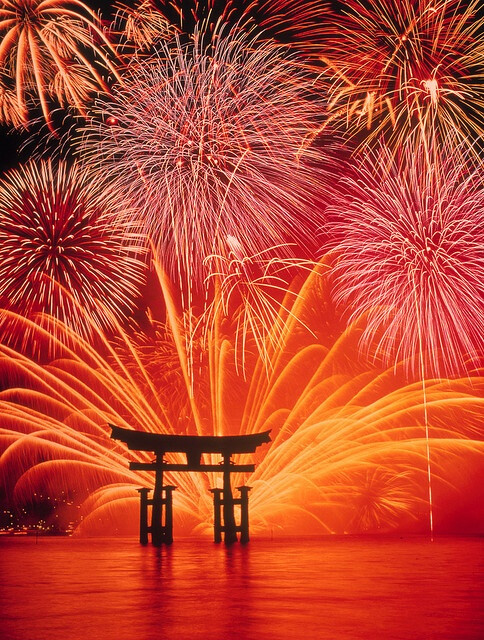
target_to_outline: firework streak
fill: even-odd
[[[355,361],[354,355],[365,322],[362,318],[341,332],[332,313],[324,264],[311,273],[294,300],[290,315],[281,309],[286,328],[272,354],[272,370],[268,377],[265,362],[255,357],[244,381],[237,374],[233,357],[234,337],[229,330],[213,333],[190,388],[183,377],[183,345],[175,340],[174,325],[157,323],[150,335],[131,338],[119,328],[116,336],[96,350],[69,330],[57,342],[59,357],[47,366],[4,346],[0,363],[5,389],[0,396],[2,418],[0,471],[6,485],[20,505],[39,489],[54,496],[66,490],[84,496],[82,533],[120,525],[127,518],[136,528],[138,500],[136,487],[151,483],[147,474],[128,471],[124,446],[109,439],[108,422],[149,432],[215,434],[243,434],[272,429],[272,443],[256,455],[257,469],[246,481],[252,486],[251,527],[254,532],[278,531],[335,532],[387,531],[404,527],[425,528],[425,432],[420,420],[422,402],[420,381],[401,383],[404,364],[388,370]],[[478,412],[482,411],[478,377],[452,380],[429,380],[427,401],[432,431],[436,520],[441,528],[482,454],[482,444],[477,439]],[[175,495],[176,527],[183,531],[211,533],[212,505],[208,488],[218,484],[217,474],[173,474],[168,479],[179,488]],[[325,305],[327,330],[320,331],[320,305]],[[463,475],[456,462],[465,455],[468,473]],[[148,454],[130,452],[146,463]],[[217,463],[216,456],[207,456],[206,462]]]

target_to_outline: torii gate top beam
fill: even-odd
[[[264,443],[270,442],[269,431],[253,434],[229,436],[202,436],[158,434],[126,429],[109,424],[112,430],[111,438],[125,442],[130,450],[151,451],[157,454],[163,454],[169,452],[185,453],[188,460],[200,460],[202,453],[219,453],[225,457],[232,454],[253,453],[257,447]]]

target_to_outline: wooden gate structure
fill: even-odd
[[[237,487],[240,497],[234,499],[231,486],[230,474],[238,472],[254,472],[255,464],[234,464],[231,459],[232,455],[253,453],[260,444],[270,442],[269,431],[253,434],[229,436],[202,436],[158,434],[126,429],[110,424],[112,431],[111,438],[124,442],[130,450],[153,452],[155,458],[150,462],[130,462],[130,470],[155,472],[154,489],[140,487],[140,542],[147,545],[149,533],[153,545],[171,544],[173,540],[173,515],[172,498],[175,485],[163,485],[163,472],[223,472],[223,488],[211,488],[214,502],[214,542],[221,542],[223,532],[225,544],[230,544],[237,541],[237,533],[240,533],[240,543],[249,542],[249,522],[248,499],[250,487],[246,486]],[[186,463],[173,463],[164,459],[166,453],[181,453],[186,455]],[[219,464],[202,463],[202,454],[219,454],[223,457]],[[240,524],[236,524],[234,505],[240,505]],[[151,522],[149,522],[149,506],[151,506]]]

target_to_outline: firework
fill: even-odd
[[[382,146],[377,153],[368,153],[359,163],[356,171],[342,179],[342,196],[331,208],[334,220],[335,246],[339,259],[336,269],[336,300],[351,309],[351,318],[369,313],[369,324],[362,337],[363,343],[372,343],[376,334],[381,331],[379,351],[385,358],[408,359],[411,369],[423,358],[423,373],[455,370],[482,356],[483,332],[482,302],[484,293],[483,228],[484,193],[481,170],[462,160],[462,155],[453,147],[434,149],[430,156],[426,152],[425,145],[421,144],[415,156],[413,146],[408,145],[394,161],[390,149]]]
[[[232,319],[236,310],[236,333],[241,343],[236,345],[236,351],[240,350],[243,365],[247,351],[247,341],[255,345],[261,359],[266,359],[269,365],[270,358],[284,328],[284,323],[281,316],[281,308],[287,308],[286,299],[296,295],[289,289],[289,282],[294,278],[294,273],[305,269],[310,271],[313,265],[310,261],[294,258],[279,258],[280,253],[285,253],[285,247],[271,247],[255,255],[246,255],[244,248],[237,238],[230,236],[226,240],[230,249],[227,255],[213,255],[206,258],[210,271],[207,279],[215,281],[215,293],[206,310],[206,325],[209,330],[213,330],[213,323],[222,316]]]
[[[319,51],[324,38],[328,32],[328,20],[330,16],[330,3],[322,0],[303,0],[296,2],[289,0],[260,0],[256,2],[243,3],[243,19],[252,21],[256,26],[262,30],[265,37],[270,37],[297,50],[301,54],[305,56],[313,56],[315,51]]]
[[[170,23],[164,14],[153,0],[142,0],[133,7],[121,3],[117,8],[117,13],[115,21],[115,28],[120,30],[124,39],[129,43],[133,44],[136,52],[149,48],[159,40],[167,40],[173,37],[176,30]]]
[[[299,151],[308,131],[316,126],[319,107],[306,97],[310,78],[295,62],[267,43],[251,50],[251,41],[237,33],[221,31],[214,44],[208,46],[202,34],[196,33],[192,44],[183,47],[178,41],[163,47],[160,55],[134,66],[121,87],[114,91],[113,101],[101,100],[98,104],[102,123],[88,128],[83,149],[91,171],[110,174],[121,197],[144,218],[144,229],[156,242],[164,267],[185,292],[200,289],[207,273],[203,260],[210,255],[227,255],[226,237],[237,237],[251,256],[276,245],[287,246],[287,240],[310,242],[310,232],[322,221],[317,199],[329,181],[326,153],[312,146],[301,158]]]
[[[20,113],[18,98],[16,92],[13,90],[8,88],[7,83],[0,82],[0,122],[16,127],[20,127],[22,124],[22,119]]]
[[[217,30],[216,24],[239,25],[243,24],[246,28],[256,27],[260,33],[261,39],[272,39],[295,48],[300,52],[311,53],[319,50],[323,36],[327,32],[325,19],[329,16],[328,3],[317,0],[305,0],[295,3],[290,0],[259,0],[248,2],[235,2],[231,0],[221,3],[213,0],[193,1],[139,0],[135,6],[120,5],[116,23],[122,30],[126,39],[142,49],[149,47],[175,30],[190,34],[202,25],[208,30]]]
[[[104,183],[94,184],[87,173],[74,164],[31,161],[20,168],[9,170],[0,182],[0,294],[4,305],[29,317],[38,312],[46,313],[65,322],[81,331],[87,330],[91,322],[104,327],[128,313],[136,301],[144,276],[144,264],[138,255],[140,239],[126,229],[113,226],[112,212],[116,204],[116,194]]]
[[[29,100],[39,104],[44,118],[51,129],[53,128],[51,115],[53,104],[72,105],[84,115],[86,101],[93,92],[108,89],[100,70],[118,77],[116,70],[109,57],[115,58],[115,52],[108,40],[95,13],[79,0],[42,1],[38,0],[2,0],[0,7],[0,63],[3,73],[3,79],[16,94],[16,101],[10,101],[8,113],[5,101],[2,114],[5,121],[16,125],[19,120],[26,126],[28,120]]]
[[[215,333],[199,367],[203,384],[190,388],[179,378],[169,391],[186,397],[186,402],[174,402],[160,389],[156,367],[144,367],[147,360],[129,334],[118,327],[115,343],[110,338],[97,350],[67,328],[57,336],[60,358],[46,366],[16,350],[1,345],[0,367],[3,384],[0,400],[2,423],[0,431],[0,473],[6,490],[20,505],[40,489],[52,496],[75,490],[80,498],[85,495],[79,532],[92,532],[101,523],[111,531],[114,513],[131,514],[130,521],[138,523],[134,513],[138,503],[135,487],[153,484],[148,474],[128,471],[126,456],[147,462],[150,453],[126,451],[125,446],[110,440],[107,422],[154,433],[245,434],[271,429],[272,444],[256,453],[257,469],[247,480],[251,487],[251,528],[255,533],[281,529],[284,533],[385,531],[411,527],[420,520],[425,498],[422,481],[425,477],[425,443],[421,421],[421,391],[419,382],[401,383],[403,364],[385,371],[353,358],[364,323],[363,318],[342,332],[334,325],[334,338],[326,331],[318,338],[321,304],[331,306],[319,265],[299,289],[273,357],[269,376],[264,361],[256,358],[244,382],[237,375],[232,354],[236,338],[228,329]],[[479,378],[428,381],[429,416],[435,436],[434,442],[436,498],[442,514],[459,499],[462,482],[455,459],[464,457],[470,469],[476,467],[483,453],[477,430],[482,403]],[[207,487],[217,486],[219,473],[201,474],[167,474],[169,482],[179,487],[174,496],[175,527],[187,533],[211,532],[213,508]],[[183,340],[175,345],[177,331],[183,331],[183,321],[176,313],[152,343],[152,359],[162,362],[179,358],[179,367],[184,368]],[[53,339],[38,327],[39,339]],[[294,318],[302,318],[310,331]]]
[[[335,18],[336,35],[328,39],[322,60],[326,67],[324,76],[331,84],[329,108],[332,119],[345,125],[352,134],[368,129],[371,138],[383,132],[396,147],[411,133],[426,137],[437,131],[450,132],[471,143],[483,135],[482,114],[484,103],[482,68],[484,57],[483,21],[477,14],[478,1],[464,2],[460,0],[376,0],[373,4],[357,0],[345,4],[345,16]]]

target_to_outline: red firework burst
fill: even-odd
[[[471,142],[483,135],[482,112],[484,105],[484,86],[482,82],[482,66],[484,58],[483,19],[477,15],[479,1],[445,0],[377,0],[371,3],[361,0],[345,3],[345,16],[335,19],[335,35],[328,40],[321,59],[325,64],[331,84],[329,107],[333,119],[342,123],[353,133],[366,128],[374,135],[385,132],[389,141],[399,144],[412,132],[427,137],[435,131],[450,132]]]
[[[363,344],[370,345],[378,334],[380,352],[387,357],[407,358],[412,367],[423,358],[425,373],[457,370],[469,360],[482,356],[484,329],[482,306],[484,294],[484,194],[482,169],[473,170],[451,146],[443,150],[435,149],[430,160],[421,143],[416,156],[410,144],[392,161],[392,151],[383,146],[375,153],[369,153],[360,161],[356,170],[342,180],[342,195],[330,211],[336,216],[334,222],[335,246],[339,259],[336,269],[336,300],[350,307],[352,317],[369,313],[369,324],[363,335]]]
[[[105,184],[92,182],[89,176],[76,165],[69,167],[64,161],[55,166],[50,161],[37,163],[32,161],[18,169],[11,169],[0,182],[0,295],[5,307],[28,317],[37,312],[47,313],[86,334],[92,321],[99,326],[106,326],[128,313],[139,295],[139,290],[144,278],[144,263],[137,257],[140,239],[126,234],[127,230],[113,224],[112,211],[116,202],[116,194]]]

